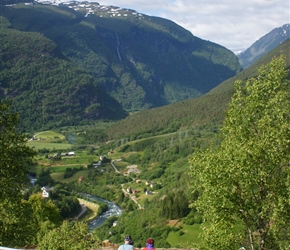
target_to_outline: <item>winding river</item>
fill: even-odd
[[[96,228],[101,226],[109,217],[114,216],[112,215],[118,216],[122,214],[122,211],[120,207],[114,203],[96,196],[93,196],[89,194],[81,194],[81,196],[85,197],[88,199],[93,201],[106,203],[109,209],[96,218],[92,220],[88,223],[89,228],[92,230],[96,229]]]

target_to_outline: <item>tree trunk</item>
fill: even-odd
[[[253,236],[252,233],[251,229],[248,227],[248,231],[250,244],[250,249],[253,250],[254,250]]]

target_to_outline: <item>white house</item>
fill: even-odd
[[[49,192],[54,190],[54,188],[52,187],[45,186],[41,188],[42,192],[42,197],[45,198],[49,197]]]

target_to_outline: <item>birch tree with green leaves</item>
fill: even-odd
[[[227,249],[232,250],[242,248],[253,250],[261,250],[290,249],[290,173],[289,169],[290,157],[290,107],[289,82],[287,78],[288,72],[285,65],[285,57],[275,58],[268,64],[263,66],[259,69],[257,77],[249,79],[244,83],[240,81],[235,82],[236,92],[232,97],[221,133],[222,140],[218,147],[196,152],[190,160],[191,168],[192,184],[195,190],[199,192],[199,198],[191,205],[203,213],[202,236],[204,243],[199,249]]]
[[[9,103],[0,100],[0,245],[11,246],[17,246],[27,244],[29,239],[26,235],[28,228],[27,222],[23,219],[26,219],[25,208],[21,202],[22,194],[20,192],[24,190],[25,186],[29,181],[27,174],[35,152],[27,146],[25,136],[19,133],[16,128],[18,120],[18,114],[11,112]]]

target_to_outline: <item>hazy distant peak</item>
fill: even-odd
[[[244,68],[246,68],[256,61],[271,50],[281,44],[290,37],[290,24],[288,23],[289,24],[284,24],[283,26],[276,28],[271,31],[263,36],[255,42],[246,50],[238,54],[237,55],[241,64]]]

